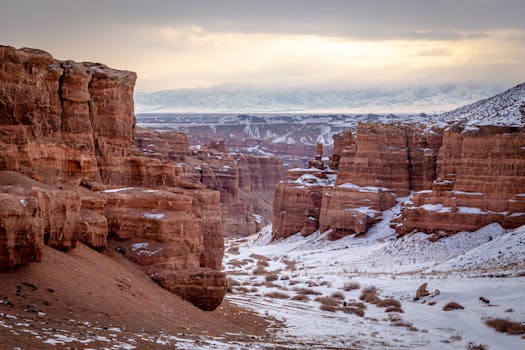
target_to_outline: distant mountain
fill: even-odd
[[[525,126],[525,82],[513,88],[492,97],[464,106],[452,111],[444,113],[435,118],[444,122],[452,122],[465,121],[467,127],[475,127],[483,125],[497,125],[521,127]]]
[[[440,113],[493,95],[501,91],[501,87],[448,84],[429,85],[406,88],[331,89],[263,89],[221,86],[206,88],[168,90],[149,93],[136,92],[135,97],[135,105],[137,113],[173,113],[179,112],[214,113],[269,113],[296,112],[328,113],[337,112],[370,113]]]

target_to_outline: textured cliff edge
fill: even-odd
[[[220,192],[221,212],[220,213],[224,236],[242,236],[256,233],[272,219],[272,205],[276,183],[284,178],[283,163],[279,157],[249,155],[229,152],[223,140],[217,140],[198,147],[189,147],[186,135],[180,132],[170,131],[155,131],[138,127],[135,145],[152,158],[173,161],[180,167],[179,180],[186,186],[202,186]]]
[[[394,218],[391,224],[399,235],[420,231],[434,234],[432,239],[461,231],[473,231],[496,221],[506,228],[515,228],[525,224],[525,130],[521,127],[492,126],[488,125],[472,127],[459,120],[454,124],[438,124],[434,125],[359,123],[357,130],[357,137],[353,137],[350,130],[334,137],[334,152],[327,168],[321,163],[309,162],[316,168],[294,169],[288,172],[288,179],[278,184],[275,196],[273,238],[278,239],[300,232],[307,235],[317,230],[328,232],[327,239],[337,239],[350,234],[363,234],[380,219],[383,211],[392,207],[400,197],[404,197],[415,191],[412,197],[403,204],[400,215]]]
[[[178,274],[173,280],[178,287],[172,290],[203,309],[212,310],[219,305],[226,290],[225,275],[220,272],[223,250],[220,216],[220,192],[207,189],[200,183],[192,184],[181,176],[183,168],[172,161],[152,158],[133,146],[136,131],[133,110],[133,89],[136,77],[132,72],[114,70],[100,64],[57,61],[44,51],[0,46],[0,190],[3,200],[0,209],[0,247],[2,270],[41,260],[43,243],[61,250],[73,249],[79,240],[96,249],[104,249],[110,240],[124,254],[142,266],[151,274]],[[183,142],[175,140],[176,153],[185,153]],[[200,276],[198,280],[189,276]]]

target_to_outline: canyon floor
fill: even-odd
[[[346,237],[338,241],[329,241],[319,233],[304,237],[297,235],[271,243],[271,226],[265,227],[259,234],[244,238],[227,239],[224,268],[229,276],[229,292],[223,305],[214,312],[203,312],[156,285],[135,266],[110,248],[100,253],[81,245],[68,254],[45,247],[44,261],[17,269],[16,274],[0,274],[0,328],[2,335],[2,348],[16,349],[53,348],[86,349],[256,349],[463,349],[482,344],[489,349],[519,349],[525,346],[522,336],[496,332],[485,324],[485,319],[498,317],[518,321],[525,320],[524,290],[525,286],[525,227],[507,231],[495,223],[473,233],[460,233],[431,243],[425,234],[417,233],[398,239],[388,225],[389,218],[399,210],[398,206],[384,213],[384,219],[362,237]],[[364,289],[375,286],[380,304],[372,300],[359,301]],[[431,295],[414,300],[417,288],[426,281]],[[464,308],[443,312],[443,306],[450,302],[458,302]]]
[[[524,336],[499,333],[485,324],[487,318],[503,318],[519,321],[525,320],[524,294],[525,282],[525,226],[514,230],[505,230],[495,223],[474,232],[464,232],[431,243],[426,234],[418,233],[398,239],[388,225],[388,218],[397,211],[397,207],[386,212],[383,220],[362,237],[347,237],[333,243],[317,232],[306,238],[298,235],[271,244],[271,226],[266,227],[258,236],[227,241],[227,255],[224,262],[232,290],[226,299],[232,303],[284,322],[275,326],[275,343],[280,343],[283,348],[354,349],[465,349],[481,344],[490,349],[519,349],[525,347]],[[359,300],[364,288],[375,286],[380,300],[384,301],[383,306],[400,305],[401,309],[382,307]],[[431,295],[414,300],[418,287],[426,282]],[[456,302],[465,308],[443,312],[443,306],[450,302]]]

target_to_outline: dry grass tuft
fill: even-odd
[[[387,307],[385,310],[386,313],[395,312],[400,313],[404,313],[403,309],[401,307],[393,306],[389,306],[391,307]]]
[[[334,292],[329,296],[336,299],[344,300],[345,298],[344,294],[342,292],[336,291],[337,292]]]
[[[321,306],[320,304],[320,309],[324,311],[335,312],[339,309],[335,306],[323,304]]]
[[[443,311],[449,311],[459,309],[464,309],[464,307],[458,303],[456,302],[450,302],[443,306]]]
[[[506,333],[510,335],[518,335],[525,334],[525,323],[518,322],[507,319],[499,318],[493,318],[485,320],[485,324],[499,332]]]
[[[315,290],[307,288],[294,288],[294,292],[295,291],[298,293],[309,295],[321,295],[323,294]]]
[[[378,299],[378,301],[376,305],[379,307],[396,307],[400,308],[401,307],[401,303],[397,300],[393,298],[387,298],[385,299]]]
[[[354,314],[360,317],[364,317],[365,313],[363,309],[364,308],[352,307],[344,307],[340,309],[347,314]]]
[[[311,299],[305,294],[299,294],[295,295],[295,296],[291,298],[291,300],[304,301],[308,301]]]
[[[279,279],[279,275],[275,273],[268,273],[265,278],[265,280],[269,282],[270,281],[275,281]]]
[[[256,254],[251,254],[249,257],[253,259],[265,261],[270,261],[271,259],[265,256],[260,255]]]
[[[324,305],[337,306],[341,303],[341,301],[331,297],[326,296],[322,297],[319,297],[314,300]]]
[[[290,297],[288,294],[280,292],[275,291],[273,292],[272,292],[264,294],[265,297],[280,299],[289,299]]]
[[[263,275],[267,274],[267,272],[265,268],[261,266],[262,267],[258,266],[252,271],[253,276],[254,275]]]
[[[260,260],[258,261],[257,262],[257,267],[268,267],[269,265],[270,264],[266,261]]]
[[[379,300],[376,287],[372,286],[364,289],[363,289],[359,298],[361,300],[368,303],[375,304],[379,301]]]
[[[353,300],[351,300],[346,304],[350,307],[355,307],[363,309],[366,309],[366,305],[364,303]]]
[[[356,290],[361,288],[360,284],[358,282],[354,282],[350,281],[352,282],[346,282],[343,287],[343,290],[346,291]]]
[[[237,246],[232,246],[225,252],[233,255],[238,255],[240,254],[239,247]]]

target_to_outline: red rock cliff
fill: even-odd
[[[312,233],[318,229],[322,232],[329,231],[328,239],[337,239],[349,234],[361,234],[366,232],[370,226],[379,220],[383,211],[395,205],[397,196],[406,196],[414,188],[429,188],[436,176],[436,164],[437,152],[441,144],[441,129],[428,129],[418,125],[359,123],[357,130],[357,137],[353,138],[350,130],[340,135],[334,136],[334,153],[330,158],[329,167],[337,170],[335,174],[331,169],[322,170],[321,166],[301,171],[293,170],[288,172],[289,180],[279,183],[276,192],[274,207],[274,222],[273,235],[274,239],[286,237],[300,231],[304,235]],[[327,177],[336,181],[326,181]]]
[[[222,228],[220,222],[220,193],[190,182],[182,176],[183,167],[169,159],[156,159],[134,146],[135,120],[133,113],[133,89],[136,77],[132,72],[114,70],[100,64],[56,61],[44,51],[0,46],[0,189],[2,200],[0,211],[0,269],[7,269],[41,259],[43,243],[62,250],[73,249],[79,240],[99,250],[109,245],[118,249],[141,266],[163,286],[206,310],[211,310],[219,305],[226,290],[225,275],[219,272],[223,253]],[[188,153],[183,136],[170,140],[176,149],[171,158],[182,159]]]
[[[437,179],[434,183],[431,190],[416,192],[403,208],[400,222],[396,227],[397,233],[404,234],[416,230],[431,233],[443,234],[461,231],[470,231],[478,229],[490,223],[497,222],[507,228],[514,228],[525,224],[525,133],[523,128],[511,128],[492,126],[485,126],[471,131],[456,127],[445,132],[442,145],[437,161]]]

